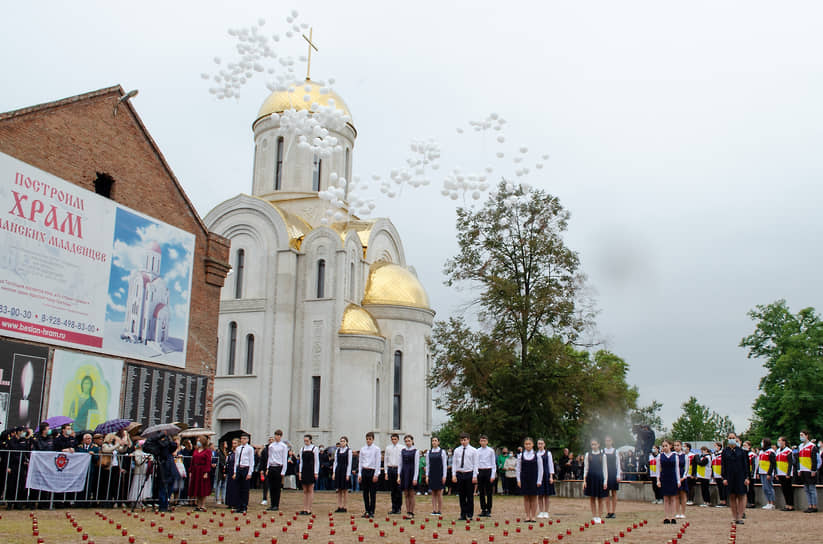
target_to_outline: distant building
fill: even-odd
[[[153,342],[161,345],[168,339],[169,317],[169,290],[160,274],[160,267],[162,260],[162,250],[158,242],[154,242],[144,249],[144,255],[141,261],[142,265],[141,269],[132,271],[129,278],[129,288],[126,304],[126,316],[124,322],[124,335],[131,340],[144,343]]]

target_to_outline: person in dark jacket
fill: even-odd
[[[154,437],[147,440],[144,445],[143,450],[148,453],[154,456],[156,469],[156,479],[158,487],[158,506],[160,511],[164,512],[168,511],[169,499],[171,492],[171,487],[175,480],[175,475],[178,473],[174,463],[174,454],[177,449],[177,444],[165,434],[159,437]]]
[[[32,441],[32,451],[54,451],[54,438],[47,422],[41,422],[36,435]],[[33,499],[38,503],[36,507],[40,507],[40,502],[50,502],[52,493],[39,490],[32,490],[31,494]]]
[[[727,489],[728,495],[728,501],[732,514],[733,520],[738,524],[744,524],[743,518],[746,506],[747,490],[749,483],[749,461],[748,454],[740,445],[736,433],[730,432],[727,438],[727,445],[723,450],[721,455],[723,482]]]

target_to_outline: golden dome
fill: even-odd
[[[416,276],[406,268],[390,263],[378,262],[371,265],[370,272],[363,300],[363,305],[372,304],[393,305],[426,309],[430,309],[429,300],[424,288]]]
[[[348,107],[340,96],[332,90],[324,94],[320,92],[322,85],[308,79],[301,82],[296,82],[291,86],[294,92],[284,91],[274,91],[263,103],[258,113],[256,121],[273,113],[280,113],[288,109],[303,110],[310,110],[311,104],[315,103],[328,107],[330,98],[334,100],[335,107],[349,117],[351,122],[352,115]],[[306,95],[309,95],[309,101],[305,100]]]
[[[338,333],[341,334],[367,335],[380,336],[379,328],[370,313],[358,305],[353,304],[349,304],[344,311],[340,327]]]

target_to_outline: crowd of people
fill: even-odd
[[[103,435],[90,432],[75,433],[69,423],[54,433],[44,421],[35,432],[17,427],[0,433],[0,501],[11,507],[55,502],[106,505],[153,503],[162,511],[174,503],[190,502],[197,510],[205,510],[205,500],[214,492],[217,502],[244,513],[248,508],[249,489],[263,487],[263,505],[278,511],[282,488],[303,490],[302,514],[311,514],[315,490],[335,490],[338,512],[348,512],[350,493],[363,492],[363,517],[375,516],[377,490],[390,494],[389,513],[414,516],[419,496],[431,496],[431,514],[441,513],[443,495],[458,494],[461,520],[474,517],[474,496],[479,496],[480,516],[491,516],[494,494],[522,495],[526,521],[549,517],[549,504],[557,480],[583,480],[583,493],[589,497],[594,522],[615,517],[620,481],[650,479],[656,502],[664,504],[665,524],[685,517],[686,506],[692,505],[699,486],[703,508],[712,504],[710,488],[716,488],[716,507],[728,506],[736,523],[744,522],[746,507],[754,507],[755,482],[761,483],[767,510],[775,508],[775,485],[780,485],[786,511],[794,510],[794,485],[803,485],[809,505],[805,512],[817,512],[816,484],[820,478],[821,452],[806,430],[800,434],[800,444],[791,445],[785,436],[773,443],[766,437],[756,448],[731,433],[725,442],[693,449],[689,443],[667,439],[650,447],[648,454],[628,448],[619,453],[609,437],[591,440],[589,452],[578,456],[566,448],[555,458],[543,439],[526,438],[518,449],[490,448],[486,436],[479,436],[479,447],[471,447],[469,435],[460,435],[460,445],[442,448],[437,436],[425,448],[417,448],[412,435],[392,434],[386,448],[375,446],[373,433],[366,434],[362,447],[353,449],[344,435],[333,446],[313,445],[312,435],[305,435],[299,448],[285,441],[279,429],[262,445],[252,445],[246,432],[216,445],[206,435],[189,438],[163,435],[140,441],[125,431]],[[93,457],[83,492],[49,493],[25,488],[28,454],[31,450],[87,453]]]
[[[155,499],[161,509],[167,509],[170,502],[193,502],[197,508],[204,509],[206,499],[213,491],[212,482],[217,470],[217,460],[205,435],[192,439],[162,435],[147,440],[135,439],[124,429],[116,433],[101,434],[88,431],[75,432],[71,423],[63,424],[56,434],[44,420],[35,431],[20,427],[4,430],[0,435],[0,499],[9,509],[54,504],[102,505],[139,504]],[[83,491],[67,493],[51,493],[27,488],[26,483],[31,452],[48,451],[68,453],[84,453],[92,456]]]

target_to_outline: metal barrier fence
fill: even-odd
[[[154,504],[159,496],[158,483],[155,477],[156,467],[153,457],[149,454],[91,453],[92,458],[86,476],[83,490],[78,492],[50,492],[26,487],[31,451],[0,450],[0,505],[27,505],[42,508],[51,508],[70,504],[79,506],[88,505],[108,506]],[[184,478],[178,471],[171,487],[171,504],[189,504],[193,500],[188,498],[188,472]],[[184,466],[189,466],[190,456],[177,456]]]

